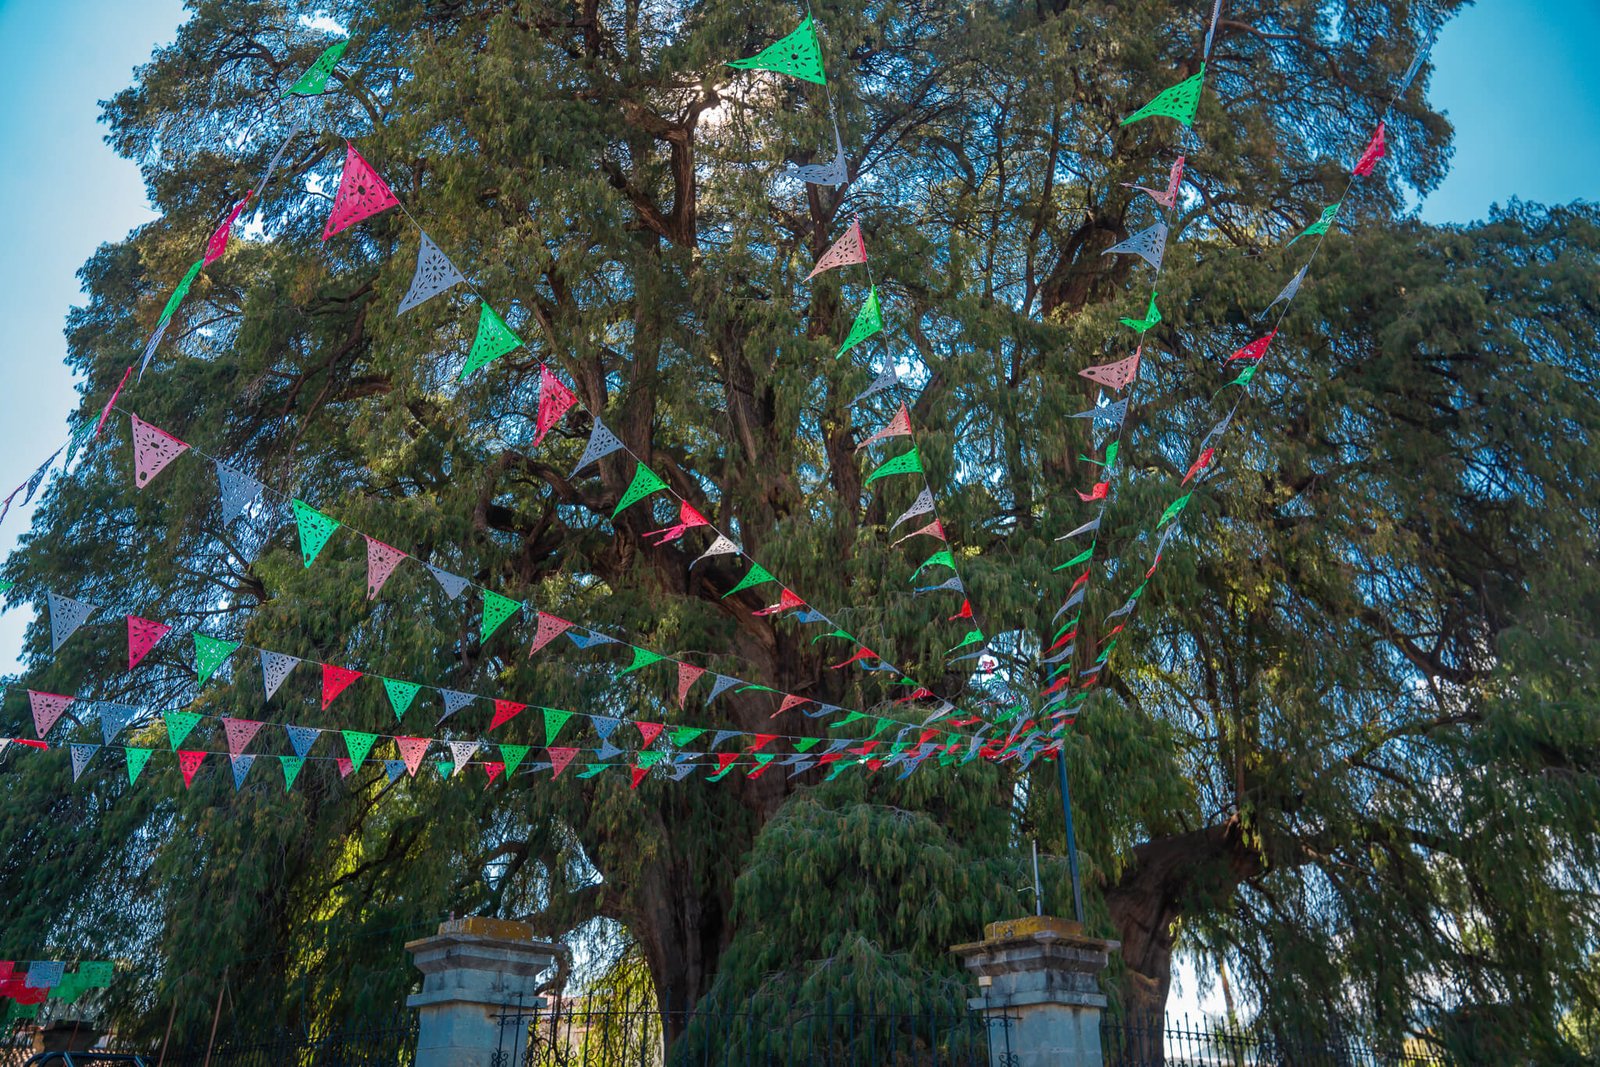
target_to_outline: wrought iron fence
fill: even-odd
[[[151,1065],[161,1062],[163,1067],[256,1067],[413,1067],[418,1031],[417,1013],[408,1011],[393,1019],[321,1034],[286,1031],[253,1040],[223,1040],[208,1051],[206,1042],[166,1048],[164,1058],[159,1050],[141,1051]]]
[[[1192,1021],[1186,1017],[1149,1025],[1136,1025],[1106,1018],[1101,1032],[1104,1067],[1453,1067],[1453,1061],[1442,1052],[1419,1041],[1396,1047],[1375,1046],[1353,1039],[1285,1032],[1260,1025],[1232,1026],[1221,1020]]]

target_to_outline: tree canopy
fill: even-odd
[[[655,544],[664,503],[615,512],[635,469],[622,452],[572,475],[598,413],[633,453],[793,590],[936,694],[990,721],[1018,702],[1036,716],[1069,577],[1057,572],[1101,460],[1081,413],[1095,397],[1078,370],[1125,356],[1150,291],[1147,266],[1103,251],[1156,219],[1145,195],[1183,154],[1183,182],[1087,596],[1071,676],[1093,664],[1201,440],[1233,401],[1227,356],[1263,332],[1253,319],[1312,253],[1292,236],[1346,197],[1296,300],[1091,696],[1062,731],[1094,930],[1121,940],[1117,1010],[1159,1013],[1177,946],[1225,963],[1271,1017],[1506,1046],[1548,1061],[1582,1054],[1571,1020],[1594,1017],[1600,724],[1596,719],[1596,393],[1600,219],[1592,207],[1514,204],[1477,226],[1428,227],[1406,209],[1446,173],[1450,128],[1426,101],[1426,69],[1386,111],[1403,71],[1460,2],[1233,0],[1217,29],[1195,125],[1118,120],[1197,70],[1210,2],[815,5],[828,86],[726,67],[794,29],[799,12],[773,4],[197,0],[179,33],[104,110],[112,145],[141,166],[161,219],[101,248],[81,271],[90,298],[67,322],[84,421],[96,418],[200,247],[301,121],[236,246],[197,278],[147,372],[118,403],[240,469],[477,584],[776,690],[847,707],[900,709],[899,673],[830,668],[837,647],[788,617],[755,615],[774,586],[725,597],[745,573],[733,556],[694,562],[709,538]],[[0,763],[0,955],[82,945],[145,962],[112,989],[127,1028],[158,1026],[169,1002],[193,1025],[228,967],[238,1026],[324,1025],[394,1001],[411,980],[398,935],[451,911],[532,918],[554,937],[609,920],[646,963],[657,995],[679,1004],[770,989],[959,1001],[963,987],[946,947],[1021,909],[1027,838],[1065,852],[1052,764],[925,764],[910,776],[783,772],[702,782],[518,775],[485,793],[456,781],[308,767],[292,792],[203,773],[191,788],[104,771],[72,784],[64,752],[22,752]],[[301,656],[536,704],[745,730],[826,731],[757,691],[677,707],[676,679],[568,648],[527,656],[529,633],[480,642],[473,607],[403,570],[369,603],[361,546],[337,540],[306,569],[287,508],[226,525],[200,462],[136,489],[121,416],[50,490],[5,574],[13,601],[60,594]],[[194,700],[194,673],[175,642],[127,672],[122,629],[88,627],[54,655],[41,618],[3,714],[7,734],[26,735],[22,687],[168,709]],[[888,530],[921,486],[867,474],[896,450],[855,450],[904,400],[971,607],[999,669],[979,675],[947,654],[971,627],[949,593],[915,595],[910,577],[933,543]],[[241,669],[204,689],[197,710],[374,731],[395,718],[375,688],[319,710],[311,677],[293,677],[266,708],[257,674]],[[414,218],[528,345],[457,383],[478,314],[461,288],[397,316],[416,261]],[[348,138],[407,206],[321,239]],[[860,268],[805,274],[858,215],[885,330],[835,359],[869,288]],[[571,385],[582,404],[535,446],[541,361]],[[321,97],[281,97],[329,43],[352,42]],[[831,160],[836,113],[849,179],[839,188],[798,182],[789,164]],[[1350,186],[1349,168],[1383,117],[1390,153],[1371,177]],[[1052,859],[1046,905],[1066,911],[1065,863]],[[907,385],[850,403],[890,363]],[[534,716],[521,716],[501,739],[543,745]],[[482,737],[487,717],[440,727]]]

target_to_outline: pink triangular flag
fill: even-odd
[[[1126,187],[1145,192],[1160,205],[1170,210],[1176,205],[1178,191],[1181,181],[1185,161],[1185,157],[1179,156],[1173,166],[1169,176],[1169,182],[1165,192],[1159,192],[1153,189],[1128,183],[1121,183]]]
[[[247,191],[243,199],[237,202],[226,218],[218,227],[209,240],[203,258],[203,265],[208,266],[225,253],[232,227],[251,198],[251,192]]]
[[[72,696],[46,693],[29,690],[28,694],[37,737],[43,739],[65,711],[76,699]]]
[[[932,522],[899,538],[892,542],[892,547],[912,537],[923,535],[933,536],[942,541],[949,541],[942,527],[942,521],[936,519]]]
[[[494,700],[495,712],[489,727],[492,730],[520,714],[527,706],[526,704],[500,699]]]
[[[645,532],[644,537],[660,535],[658,540],[652,543],[658,546],[666,544],[681,537],[691,528],[709,525],[709,521],[686,501],[680,501],[679,518],[677,523],[663,529]]]
[[[535,638],[529,650],[530,656],[571,627],[571,623],[558,617],[542,612],[537,612],[537,622]]]
[[[1181,484],[1185,485],[1200,471],[1209,465],[1214,455],[1214,448],[1204,449],[1188,470]],[[1178,528],[1174,525],[1173,529]]]
[[[368,582],[368,601],[374,600],[401,560],[407,558],[407,554],[384,543],[369,537],[365,537],[367,548]]]
[[[887,425],[861,442],[855,447],[857,451],[875,442],[895,436],[911,435],[912,431],[909,413],[906,405],[902,403],[896,413]]]
[[[770,718],[774,718],[798,706],[809,702],[808,698],[803,698],[793,694],[786,694],[779,708]],[[757,735],[759,738],[767,735]],[[759,743],[756,748],[762,747]]]
[[[333,207],[324,229],[323,240],[373,215],[398,205],[398,201],[381,178],[347,140],[347,155]]]
[[[1277,331],[1273,329],[1271,333],[1251,342],[1233,353],[1229,358],[1229,362],[1236,360],[1258,361],[1263,358]]]
[[[339,773],[341,779],[348,777],[354,770],[354,761],[347,757],[336,757],[335,760]]]
[[[427,750],[431,743],[431,739],[416,737],[396,737],[395,740],[410,776],[414,777]]]
[[[689,690],[698,678],[705,673],[705,669],[681,662],[678,665],[678,699],[680,708],[684,707]]]
[[[829,669],[841,669],[854,662],[880,658],[876,653],[865,647],[858,647],[855,653],[847,659],[837,664],[831,665]]]
[[[817,261],[812,271],[807,276],[807,280],[825,271],[847,265],[862,264],[867,261],[867,257],[858,217],[850,227]]]
[[[362,676],[363,672],[328,664],[322,664],[322,706],[325,710],[341,692]]]
[[[235,757],[240,755],[263,725],[261,721],[249,720],[223,716],[221,720],[226,734],[230,756]]]
[[[186,789],[192,786],[193,779],[203,763],[207,754],[205,751],[181,750],[178,754],[181,769]]]
[[[131,415],[136,477],[136,489],[141,489],[170,462],[189,449],[189,445],[158,428],[142,420],[136,415]]]
[[[659,723],[635,721],[635,724],[642,735],[642,747],[648,748],[664,729],[664,724]]]
[[[1360,176],[1369,176],[1373,172],[1379,160],[1386,155],[1385,125],[1381,120],[1372,138],[1352,171],[1353,175]]]
[[[533,444],[537,446],[548,432],[577,401],[576,396],[541,363],[540,370],[540,387],[536,434]]]
[[[550,758],[552,766],[553,778],[558,777],[575,758],[580,750],[576,748],[561,747],[557,748],[547,748],[547,752]]]
[[[128,667],[130,671],[141,661],[161,638],[171,630],[170,626],[158,621],[148,620],[131,615],[127,617],[128,645]]]
[[[796,594],[786,588],[781,591],[779,603],[766,608],[757,610],[751,614],[758,617],[771,615],[793,609],[806,607],[805,602]]]
[[[1111,363],[1089,367],[1079,371],[1079,375],[1104,386],[1119,391],[1136,379],[1143,346],[1140,346],[1133,355]]]

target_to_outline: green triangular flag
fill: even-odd
[[[845,340],[836,353],[836,359],[858,344],[881,331],[883,325],[879,300],[874,286],[869,292],[869,296],[858,314]]]
[[[803,753],[807,752],[822,740],[820,737],[805,737],[795,740],[793,747],[798,752]]]
[[[1057,572],[1061,570],[1076,566],[1089,561],[1093,558],[1094,546],[1092,543],[1091,546],[1072,559],[1052,569]]]
[[[480,642],[485,643],[498,628],[522,608],[522,603],[486,589],[483,594],[482,614],[480,630]]]
[[[513,744],[507,744],[501,743],[499,747],[505,767],[505,774],[508,778],[514,775],[530,750],[532,746]]]
[[[220,640],[197,633],[193,635],[195,648],[198,683],[204,685],[225,660],[240,647],[240,643]]]
[[[669,739],[673,746],[681,749],[706,732],[705,729],[685,726],[674,729],[669,735]]]
[[[741,591],[770,582],[777,580],[758,563],[752,563],[751,569],[746,575],[735,587],[723,595],[724,599]]]
[[[848,640],[855,641],[854,636],[841,628],[824,634],[820,634],[812,638],[810,644],[815,644],[817,640],[836,637],[843,638]]]
[[[298,529],[304,567],[309,568],[334,532],[340,527],[339,522],[311,507],[298,499],[292,499],[291,504]]]
[[[543,713],[546,742],[546,747],[553,745],[555,739],[568,720],[573,716],[572,712],[551,708],[542,708]]]
[[[1094,662],[1097,663],[1102,663],[1106,661],[1110,653],[1120,638],[1113,637],[1108,643]]]
[[[769,70],[817,84],[826,84],[820,49],[812,18],[808,15],[797,29],[751,57],[730,61],[727,65],[739,69]]]
[[[626,668],[620,672],[619,676],[627,674],[665,659],[666,657],[645,649],[633,645],[634,661]]]
[[[1120,121],[1123,126],[1151,117],[1169,117],[1186,126],[1192,126],[1198,104],[1202,95],[1205,66],[1203,62],[1198,72],[1194,75],[1160,93],[1142,108]]]
[[[651,767],[662,759],[666,754],[656,750],[643,750],[636,754],[636,765],[642,768],[647,768]]]
[[[982,644],[985,640],[985,636],[980,629],[973,629],[967,633],[963,640],[958,645],[947,651],[947,655],[956,651],[974,644]],[[1005,721],[1003,716],[995,721]]]
[[[951,551],[947,549],[936,552],[921,564],[913,573],[910,580],[915,581],[925,568],[937,565],[942,565],[955,571],[956,567]]]
[[[398,722],[412,704],[421,687],[418,683],[386,678],[382,678],[386,693]]]
[[[454,772],[454,763],[450,760],[437,760],[435,763],[436,770],[440,777],[447,778],[451,777]]]
[[[884,732],[889,726],[893,724],[894,720],[880,717],[877,722],[872,732],[868,735],[867,740],[874,739]]]
[[[737,764],[735,760],[730,760],[718,771],[709,776],[706,780],[711,782],[715,782],[719,781],[728,775]]]
[[[352,770],[359,769],[365,760],[376,740],[378,735],[371,733],[346,729],[341,731],[345,741],[349,758],[352,764]]]
[[[460,380],[465,380],[482,367],[521,346],[522,341],[487,303],[480,303],[480,314],[476,336],[460,375]]]
[[[624,494],[613,513],[613,520],[623,510],[654,492],[667,488],[666,483],[641,461],[635,471],[632,482]]]
[[[598,764],[585,764],[585,770],[577,774],[576,777],[581,778],[592,778],[598,775],[607,769],[612,764],[603,763]]]
[[[1129,327],[1142,334],[1146,332],[1160,322],[1162,317],[1157,307],[1156,294],[1152,292],[1146,317],[1142,319],[1124,318],[1120,320],[1121,324]]]
[[[1157,529],[1176,517],[1185,507],[1192,495],[1192,492],[1176,500],[1166,508],[1157,524]]]
[[[0,594],[7,593],[14,587],[14,583],[10,581],[0,581]]]
[[[125,751],[127,766],[127,772],[130,785],[134,783],[153,753],[153,749],[128,747]]]
[[[279,755],[280,763],[285,779],[285,792],[291,790],[294,783],[305,763],[305,757]]]
[[[1223,385],[1222,389],[1232,386],[1243,386],[1248,385],[1259,368],[1260,364],[1254,364],[1243,369],[1238,376]],[[1221,389],[1217,391],[1220,393]]]
[[[350,43],[347,39],[336,43],[327,48],[309,68],[283,93],[281,98],[286,98],[290,95],[311,96],[319,95],[323,92],[328,79]]]
[[[864,484],[869,485],[878,478],[894,475],[913,473],[922,473],[923,469],[917,448],[914,445],[911,451],[902,455],[887,460],[869,475]]]
[[[176,711],[163,712],[163,717],[171,749],[176,751],[194,728],[203,719],[203,715],[199,713]]]
[[[194,262],[180,281],[165,306],[157,326],[167,322],[185,297],[191,286],[204,264],[204,258]]]
[[[1287,243],[1291,245],[1303,237],[1310,235],[1321,235],[1327,233],[1336,217],[1340,206],[1336,204],[1325,208],[1319,220],[1311,224],[1299,234]]]
[[[856,710],[852,710],[842,719],[826,727],[831,730],[844,726],[867,717],[863,712]]]

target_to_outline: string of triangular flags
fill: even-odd
[[[73,1003],[89,990],[108,988],[114,975],[114,963],[104,960],[80,961],[69,971],[69,961],[46,961],[0,960],[0,999],[8,1002],[7,1019],[35,1018],[40,1005],[50,998],[65,1003]]]

